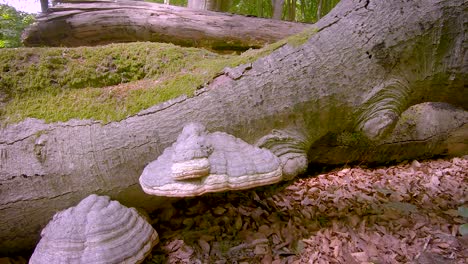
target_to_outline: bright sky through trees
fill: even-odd
[[[25,12],[30,13],[39,13],[41,10],[40,1],[38,0],[0,0],[0,4],[6,4],[14,7],[16,10]]]

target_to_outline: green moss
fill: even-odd
[[[366,149],[370,147],[373,143],[361,132],[360,131],[352,132],[345,131],[338,135],[337,136],[337,140],[338,144],[358,149],[364,148]]]
[[[318,32],[318,28],[314,27],[311,27],[304,30],[304,31],[298,34],[293,35],[285,39],[284,41],[294,47],[296,47],[300,46],[304,44],[314,35]]]
[[[68,120],[72,118],[84,119],[89,118],[106,121],[119,120],[150,106],[185,93],[193,92],[196,87],[214,76],[214,71],[220,71],[222,67],[212,67],[204,72],[197,71],[196,63],[202,62],[208,66],[210,60],[228,60],[232,55],[218,55],[202,49],[184,48],[168,44],[150,43],[131,43],[127,44],[115,44],[98,47],[64,48],[33,48],[5,49],[0,51],[0,69],[2,76],[0,80],[0,95],[6,103],[0,114],[3,122],[16,122],[28,117],[40,118],[48,122]],[[134,81],[143,80],[160,80],[157,85],[142,87],[122,93],[113,94],[111,90],[104,87],[127,83],[130,87]]]
[[[235,66],[243,64],[252,62],[262,57],[264,57],[270,54],[274,51],[278,49],[287,44],[296,47],[300,46],[306,43],[308,39],[318,32],[318,29],[314,27],[311,27],[306,29],[302,32],[288,37],[266,46],[261,49],[253,50],[249,50],[245,52],[240,56],[236,58],[232,59],[232,66]]]
[[[192,96],[195,90],[218,74],[226,67],[232,67],[251,62],[269,54],[285,44],[299,45],[307,40],[317,29],[310,29],[299,34],[257,50],[250,50],[240,55],[218,55],[202,49],[184,48],[169,44],[153,43],[136,43],[114,44],[97,47],[63,48],[24,48],[0,50],[0,100],[4,100],[4,106],[0,111],[0,120],[4,123],[18,122],[28,117],[42,119],[47,122],[66,121],[73,118],[101,120],[105,122],[118,121],[149,107],[184,94]],[[142,85],[137,84],[142,80],[153,80]]]

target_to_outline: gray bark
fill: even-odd
[[[318,21],[321,17],[322,7],[323,0],[318,0],[317,15],[317,19]]]
[[[78,1],[63,3],[50,8],[48,13],[38,18],[36,22],[23,33],[23,43],[27,46],[91,46],[119,42],[146,41],[172,43],[184,46],[204,47],[209,49],[222,51],[243,50],[261,47],[302,31],[312,25],[252,17],[248,17],[232,14],[199,10],[167,5],[135,1],[118,0]],[[204,4],[214,3],[213,10],[218,10],[217,1],[195,1]],[[197,9],[210,9],[209,6],[196,6]],[[224,5],[219,5],[219,10],[223,10]],[[229,2],[224,0],[224,4]]]
[[[122,121],[105,124],[87,120],[48,124],[35,120],[29,120],[5,127],[0,132],[0,238],[0,252],[5,254],[31,248],[37,240],[40,230],[56,211],[72,206],[91,193],[108,195],[125,205],[151,209],[162,205],[162,199],[145,195],[138,185],[138,178],[147,163],[157,158],[165,148],[174,142],[183,125],[189,122],[201,122],[210,131],[223,131],[251,143],[270,133],[273,129],[293,130],[305,137],[304,151],[309,152],[309,162],[323,161],[316,157],[321,142],[334,143],[333,135],[360,130],[372,140],[372,145],[363,146],[365,156],[356,154],[354,159],[361,162],[383,162],[382,157],[371,153],[394,153],[383,159],[418,158],[425,155],[450,154],[462,154],[467,152],[467,92],[464,87],[468,70],[467,60],[466,13],[468,4],[462,0],[368,1],[344,0],[317,24],[318,32],[300,47],[284,46],[270,55],[218,77],[191,98],[182,97],[153,107]],[[410,107],[424,102],[447,102],[455,107],[434,107],[437,114],[439,109],[445,109],[454,122],[448,122],[447,128],[427,133],[401,136],[393,131],[411,130],[411,125],[404,128],[412,114],[404,111]],[[235,70],[242,74],[232,77]],[[453,153],[452,144],[457,151]]]
[[[201,10],[205,10],[221,12],[227,12],[230,6],[231,2],[230,0],[188,0],[188,4],[187,7],[189,8]]]
[[[49,7],[48,0],[40,0],[41,7],[41,11],[42,13],[46,13],[47,12]]]
[[[272,0],[273,11],[273,15],[272,18],[276,20],[281,20],[282,16],[283,8],[284,4],[284,0]]]
[[[211,10],[209,9],[210,3],[210,1],[206,0],[188,0],[187,7],[192,9],[205,10]],[[211,1],[212,4],[215,1]]]

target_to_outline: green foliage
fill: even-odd
[[[332,10],[332,9],[340,0],[322,0],[322,4],[320,8],[320,12],[318,12],[320,0],[285,0],[283,6],[283,12],[282,19],[285,20],[300,22],[315,22],[319,19],[318,14],[322,17]],[[273,6],[271,0],[233,0],[229,12],[246,15],[269,18],[273,17]]]
[[[170,0],[170,5],[186,7],[188,2],[188,0]],[[145,2],[151,2],[155,3],[164,4],[164,0],[145,0]]]
[[[315,22],[320,18],[324,16],[333,9],[340,0],[285,0],[283,6],[283,12],[282,19],[285,20],[300,22]],[[273,6],[271,0],[223,0],[226,1],[231,1],[230,7],[228,10],[229,13],[268,18],[272,18],[273,14]],[[188,0],[170,0],[170,5],[183,6],[187,6]],[[164,0],[144,0],[148,2],[164,3]],[[320,6],[319,2],[322,2]]]
[[[0,48],[10,48],[17,47],[21,46],[21,34],[24,29],[29,25],[33,23],[35,19],[33,15],[18,11],[14,8],[10,6],[1,4],[0,7]]]
[[[272,5],[271,0],[233,0],[231,7],[228,11],[237,14],[255,16],[260,17],[271,18],[273,14],[273,9]]]

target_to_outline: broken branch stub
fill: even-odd
[[[276,183],[282,180],[282,169],[280,161],[270,150],[256,147],[245,142],[231,135],[221,132],[208,133],[201,124],[191,123],[186,125],[175,143],[170,147],[166,148],[160,157],[146,166],[140,178],[140,184],[146,193],[159,196],[182,197],[196,196],[211,192],[218,192],[230,190],[241,190]]]

